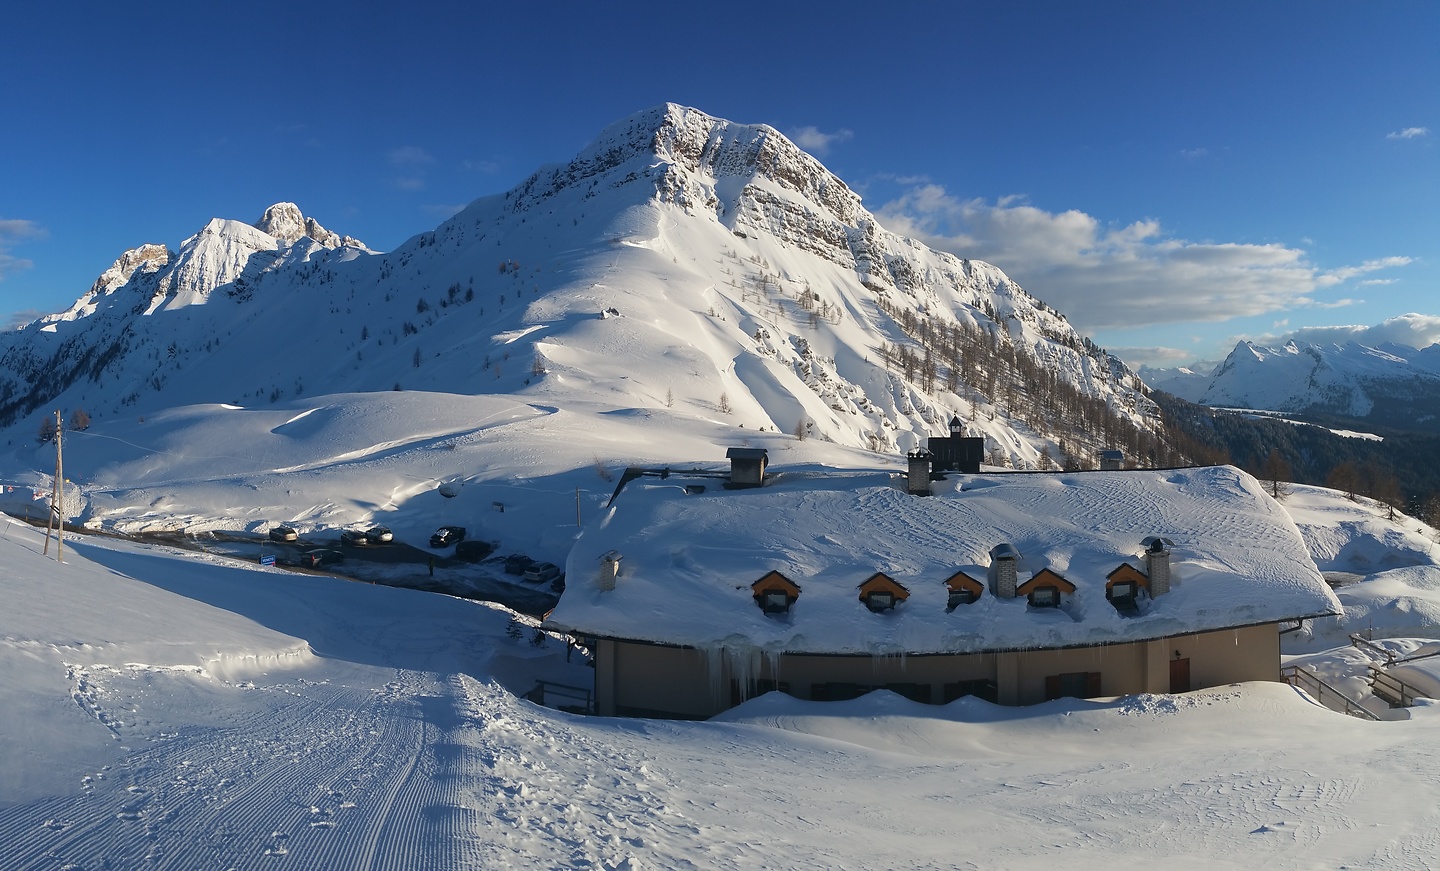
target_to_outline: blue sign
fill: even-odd
[[[271,566],[275,565],[275,555],[261,555],[260,560],[260,564],[263,566]]]

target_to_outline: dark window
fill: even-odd
[[[927,704],[931,703],[932,696],[931,685],[919,683],[892,683],[884,685],[884,688],[913,701]]]
[[[767,591],[761,594],[761,607],[766,614],[787,613],[790,606],[790,599],[784,591]]]
[[[811,690],[811,699],[819,701],[839,701],[857,698],[870,691],[871,687],[852,683],[840,682],[812,683]]]
[[[877,592],[868,593],[865,598],[865,602],[868,608],[875,613],[893,608],[895,604],[895,598],[894,594],[887,592]]]
[[[947,609],[953,609],[960,605],[970,604],[977,600],[974,592],[967,588],[963,588],[956,590],[950,590],[947,601]]]
[[[1095,697],[1101,694],[1101,672],[1077,672],[1048,676],[1045,680],[1046,700],[1068,697],[1083,698]]]
[[[982,679],[978,680],[968,680],[944,684],[943,703],[948,703],[964,696],[973,696],[993,703],[998,701],[998,689],[994,681]]]
[[[1035,589],[1029,594],[1029,605],[1036,607],[1058,607],[1060,599],[1058,588],[1047,586],[1043,586]]]

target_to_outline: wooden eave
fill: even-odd
[[[983,595],[986,586],[962,571],[958,571],[944,582],[949,591],[956,592],[967,590],[973,593],[977,598]]]
[[[1076,586],[1051,570],[1047,568],[1039,571],[1028,580],[1016,588],[1016,596],[1027,596],[1037,588],[1047,586],[1054,587],[1066,593],[1075,593]]]
[[[859,598],[863,600],[872,593],[891,593],[897,602],[906,600],[909,596],[909,590],[882,572],[878,572],[858,586]]]
[[[753,596],[757,598],[768,592],[783,592],[791,599],[798,598],[801,590],[795,583],[778,571],[771,571],[751,585]]]
[[[1117,583],[1135,582],[1140,588],[1149,589],[1147,575],[1128,563],[1123,563],[1108,574],[1106,588],[1108,597],[1110,592]]]

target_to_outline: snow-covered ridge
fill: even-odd
[[[1242,340],[1206,380],[1180,379],[1174,383],[1190,398],[1209,406],[1339,415],[1402,428],[1433,429],[1440,425],[1440,344],[1422,350],[1392,343],[1372,347],[1353,342],[1341,344],[1291,341],[1279,347],[1268,347]]]
[[[395,389],[511,397],[523,403],[590,414],[662,414],[671,430],[691,427],[743,437],[797,436],[892,455],[921,444],[958,415],[997,464],[1046,468],[1093,465],[1098,448],[1117,446],[1155,463],[1173,463],[1143,385],[1124,365],[1077,334],[1064,319],[988,264],[956,258],[884,230],[845,183],[771,127],[730,122],[668,104],[614,124],[568,164],[543,169],[509,193],[479,199],[445,222],[383,255],[345,244],[289,203],[274,204],[254,225],[215,218],[162,260],[154,258],[70,320],[0,336],[0,421],[32,439],[40,410],[83,408],[96,423],[118,416],[153,417],[176,407],[254,406]],[[614,445],[598,444],[585,453],[615,455]]]

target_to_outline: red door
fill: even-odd
[[[1190,680],[1190,658],[1170,660],[1170,693],[1177,693],[1187,692],[1191,689]]]

